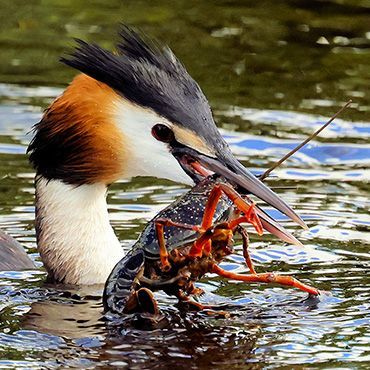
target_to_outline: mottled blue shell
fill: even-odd
[[[148,258],[158,258],[159,254],[159,247],[155,229],[155,225],[154,221],[159,218],[164,218],[173,221],[193,225],[199,225],[201,224],[204,211],[209,195],[215,184],[222,180],[209,177],[202,181],[154,217],[148,224],[133,247],[133,249],[142,248],[146,253]],[[172,227],[165,227],[165,233],[166,247],[168,251],[184,246],[197,239],[197,233],[193,231],[171,226]],[[229,213],[231,209],[231,202],[226,196],[222,196],[218,204],[214,217],[214,222],[219,222],[228,219]]]

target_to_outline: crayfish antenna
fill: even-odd
[[[261,175],[257,177],[262,181],[276,168],[279,166],[290,157],[298,151],[310,141],[321,133],[330,123],[334,121],[334,119],[338,117],[338,115],[348,107],[352,102],[351,98],[349,101],[347,101],[345,105],[341,108],[323,125],[306,139],[293,149],[285,155]]]

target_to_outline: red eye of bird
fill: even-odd
[[[165,125],[161,124],[157,124],[152,127],[152,133],[153,137],[162,142],[169,143],[172,141],[173,141],[174,137],[173,131]]]

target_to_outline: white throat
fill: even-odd
[[[100,184],[74,186],[65,184],[58,180],[48,180],[40,176],[36,180],[36,228],[38,249],[49,275],[53,280],[69,284],[104,284],[115,264],[123,257],[124,252],[109,222],[106,200],[106,185]]]

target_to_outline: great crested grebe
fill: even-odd
[[[120,33],[121,40],[117,46],[117,53],[112,53],[94,44],[78,41],[78,46],[68,58],[62,58],[62,62],[82,72],[50,106],[45,112],[41,120],[35,127],[35,134],[28,148],[31,163],[36,171],[35,183],[36,191],[36,230],[38,250],[51,280],[71,284],[103,284],[114,266],[123,256],[124,252],[109,222],[106,200],[107,186],[119,179],[140,176],[151,176],[191,185],[209,172],[216,172],[273,206],[304,227],[304,222],[288,205],[237,161],[217,129],[207,100],[198,85],[191,77],[169,48],[161,48],[124,26]]]

